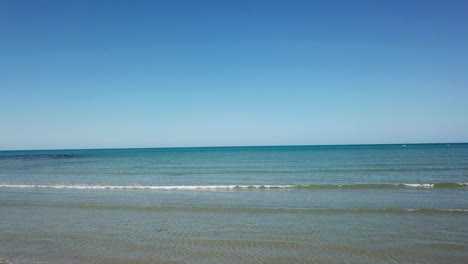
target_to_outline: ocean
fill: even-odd
[[[0,151],[0,263],[468,263],[468,144],[402,144],[394,145],[292,146],[120,149],[15,151]]]

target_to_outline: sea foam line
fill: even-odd
[[[374,189],[397,188],[455,188],[468,187],[468,183],[396,183],[394,184],[360,184],[338,185],[174,185],[170,186],[162,185],[74,185],[52,184],[48,185],[42,184],[0,184],[0,188],[33,188],[56,189],[69,189],[86,190],[127,189],[167,190],[218,190],[249,189]]]
[[[98,190],[107,189],[140,189],[163,190],[200,190],[223,189],[259,189],[266,188],[264,189],[279,188],[293,188],[298,186],[296,185],[178,185],[172,186],[156,185],[36,185],[14,184],[0,184],[0,188],[40,188],[63,189],[94,189]]]

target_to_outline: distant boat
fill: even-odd
[[[406,145],[402,145],[402,147],[406,147]]]

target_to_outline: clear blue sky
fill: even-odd
[[[0,7],[0,149],[88,148],[241,145],[326,144],[428,142],[468,142],[468,1],[461,1],[173,1],[32,1],[2,0]]]

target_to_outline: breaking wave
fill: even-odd
[[[73,185],[51,184],[0,184],[0,188],[32,188],[55,189],[66,189],[89,190],[121,190],[125,189],[136,190],[140,189],[149,190],[257,190],[280,189],[361,189],[379,189],[402,188],[420,188],[424,189],[435,188],[468,188],[468,183],[454,183],[448,182],[446,183],[400,183],[378,184],[362,184],[322,185],[318,184],[312,185],[166,185],[86,185]]]

